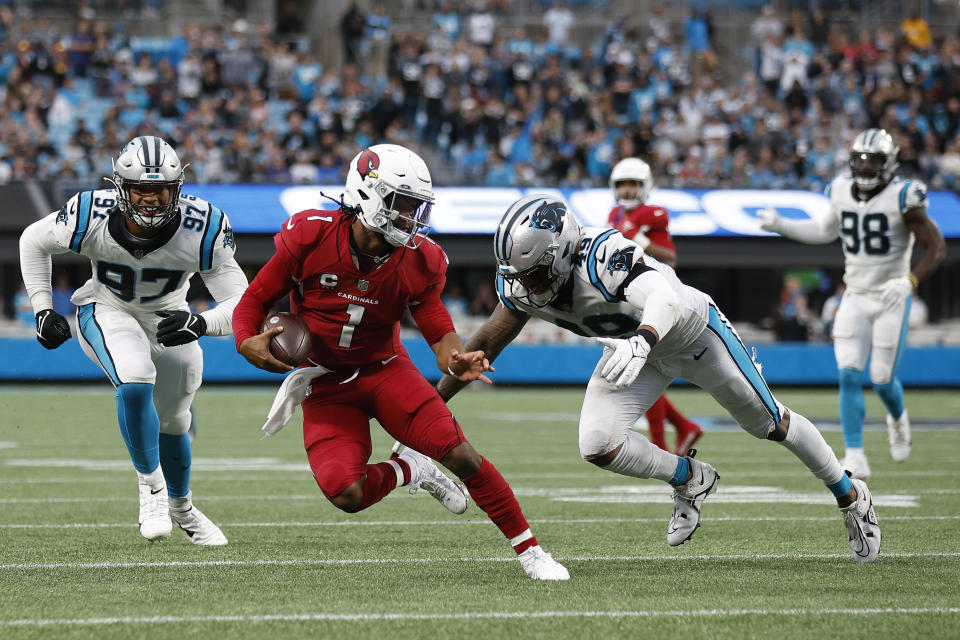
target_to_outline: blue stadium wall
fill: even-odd
[[[496,372],[490,376],[499,384],[586,384],[601,351],[599,345],[517,345],[507,348],[496,361]],[[73,339],[57,350],[48,351],[32,338],[0,338],[0,381],[12,382],[75,381],[105,381],[105,375],[83,354],[77,341]],[[771,385],[831,385],[837,382],[836,364],[831,346],[802,343],[757,344],[758,360],[762,363],[764,376]],[[960,386],[960,347],[907,347],[902,355],[900,376],[904,384],[910,386]],[[200,341],[204,351],[204,381],[223,383],[272,382],[278,384],[283,377],[256,369],[236,353],[232,338],[207,338]],[[422,339],[410,339],[403,342],[413,360],[427,378],[434,380],[439,377],[433,352]]]

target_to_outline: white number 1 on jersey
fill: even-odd
[[[365,307],[352,303],[347,306],[346,311],[348,315],[348,320],[343,326],[339,340],[338,345],[343,348],[350,348],[355,329],[360,323],[365,311]]]

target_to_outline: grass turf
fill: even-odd
[[[526,578],[505,541],[475,506],[457,518],[429,498],[399,490],[368,511],[350,516],[325,502],[307,469],[297,424],[264,441],[257,430],[271,401],[272,389],[205,387],[195,401],[200,433],[194,449],[193,489],[198,506],[223,528],[231,543],[225,548],[196,548],[178,531],[165,543],[149,544],[137,534],[135,479],[116,426],[114,399],[108,387],[0,387],[0,596],[0,638],[127,638],[175,632],[213,637],[470,637],[662,637],[683,632],[709,638],[912,637],[950,638],[960,636],[960,471],[960,400],[954,391],[907,391],[907,401],[915,427],[913,456],[903,465],[889,461],[885,429],[869,429],[864,436],[874,475],[871,483],[884,536],[880,560],[868,566],[853,563],[841,520],[827,491],[785,449],[732,428],[709,396],[689,388],[670,391],[676,406],[711,425],[698,449],[722,474],[719,490],[704,506],[703,526],[688,544],[673,549],[664,542],[671,506],[666,485],[613,475],[578,460],[576,426],[582,390],[495,389],[460,394],[451,404],[470,439],[509,479],[540,542],[572,571],[570,583],[536,583]],[[835,390],[778,392],[783,402],[826,426],[837,421]],[[391,441],[374,425],[374,459],[387,456]],[[868,394],[868,421],[883,422],[880,401]],[[839,431],[824,433],[835,450],[843,450]]]

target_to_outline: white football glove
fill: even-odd
[[[885,307],[895,307],[902,303],[914,290],[913,283],[909,276],[901,276],[885,282],[882,287],[882,302]]]
[[[634,382],[645,363],[651,347],[645,339],[637,334],[626,339],[607,338],[603,337],[597,338],[598,342],[614,350],[601,371],[601,376],[609,382],[614,383],[617,388],[622,388],[628,386]]]
[[[630,239],[636,244],[645,250],[651,243],[649,237],[642,231],[637,231],[637,233]]]
[[[757,216],[760,221],[762,229],[778,233],[780,233],[782,229],[782,219],[776,211],[776,210],[769,206],[758,211]]]

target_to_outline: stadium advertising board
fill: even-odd
[[[755,212],[767,206],[775,207],[782,216],[800,219],[825,215],[829,207],[827,198],[821,193],[795,190],[695,190],[657,189],[651,194],[650,203],[666,207],[671,213],[670,231],[676,236],[775,236],[760,229]],[[431,220],[432,231],[441,234],[492,234],[501,215],[512,202],[529,193],[547,193],[563,198],[584,225],[605,226],[606,217],[614,203],[610,189],[550,189],[462,187],[439,187],[435,190],[437,200]],[[216,203],[228,212],[235,231],[241,233],[274,233],[289,215],[305,209],[334,209],[337,203],[323,197],[320,192],[338,199],[343,186],[190,185],[186,185],[183,191]],[[930,192],[929,212],[947,238],[960,237],[960,197],[954,192]]]

